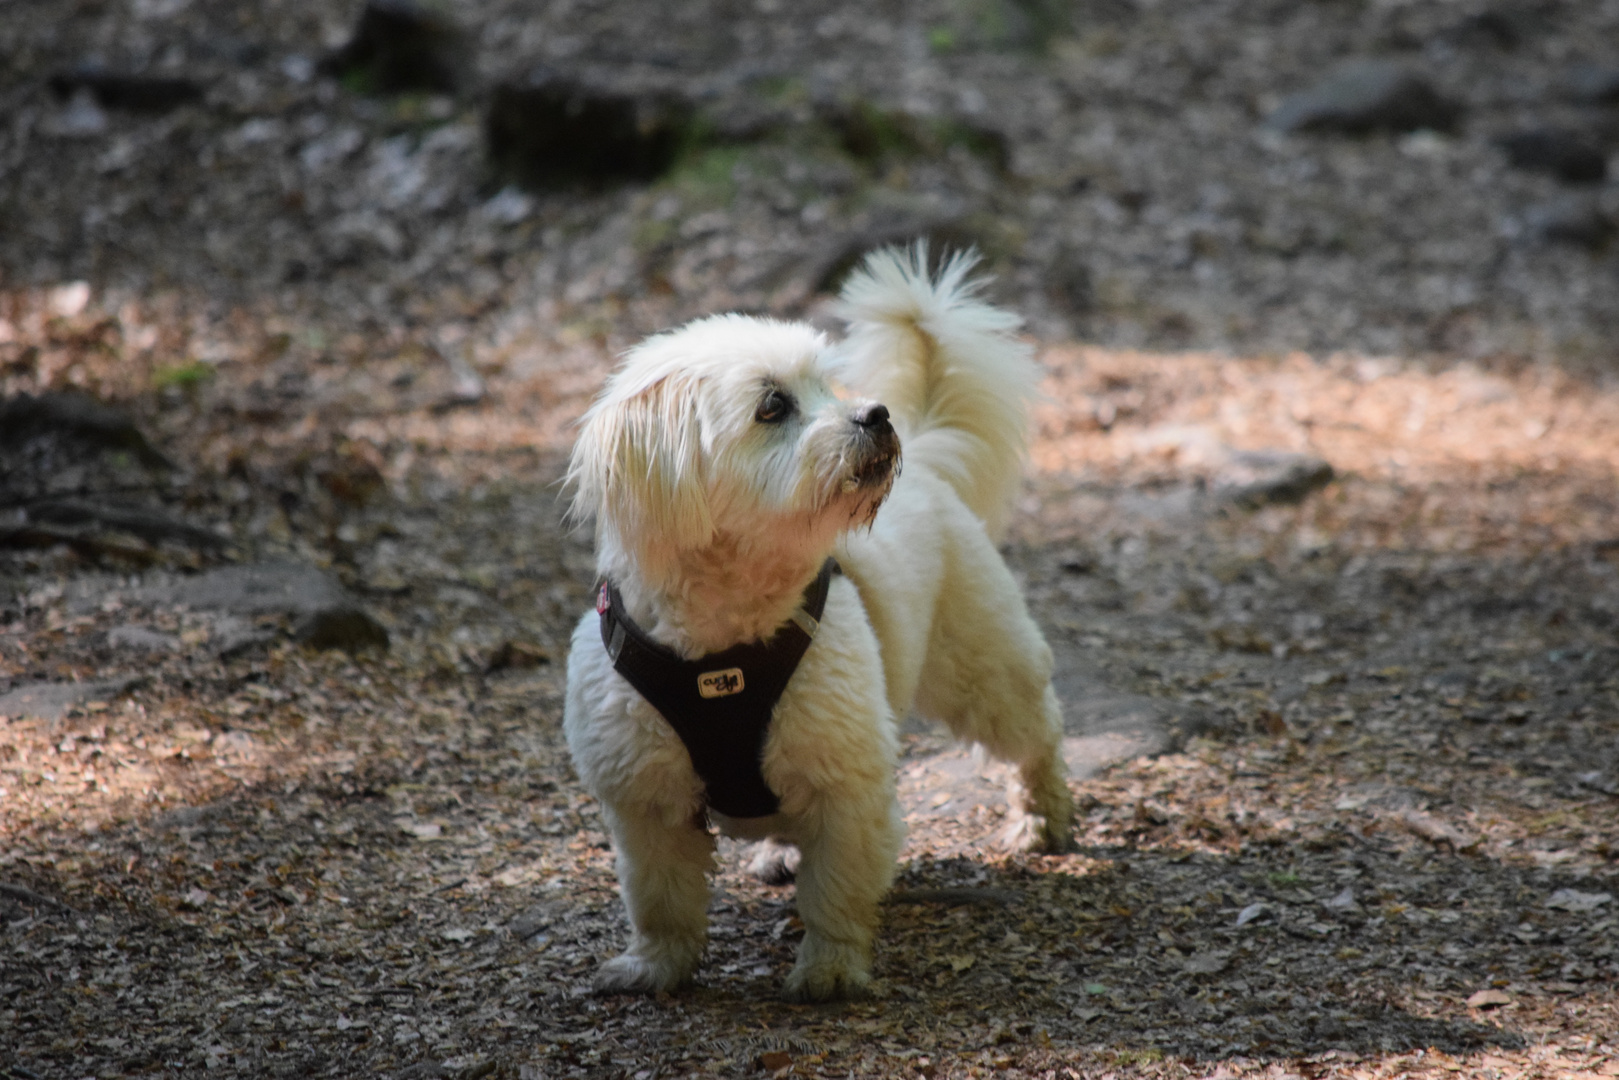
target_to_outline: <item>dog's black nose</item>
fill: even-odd
[[[889,410],[883,405],[879,403],[872,403],[860,407],[853,412],[851,418],[855,424],[867,428],[879,428],[889,423],[890,417]]]

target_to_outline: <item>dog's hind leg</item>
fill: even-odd
[[[796,837],[802,856],[797,873],[797,909],[806,931],[793,969],[786,982],[783,995],[792,1002],[820,1001],[862,996],[870,980],[871,951],[877,923],[879,901],[892,880],[904,829],[892,787],[869,798],[829,796],[807,818],[804,829]]]
[[[1060,707],[1051,683],[1052,659],[1049,647],[1021,601],[1016,582],[985,536],[980,538],[983,551],[970,553],[939,598],[928,655],[920,680],[916,706],[921,714],[944,721],[957,737],[981,744],[992,756],[1015,765],[1018,771],[1009,793],[1010,813],[1004,842],[1017,850],[1065,851],[1072,843],[1072,799],[1066,783],[1061,747],[1063,728]]]
[[[1001,755],[1018,767],[1008,789],[1009,821],[1001,841],[1013,850],[1059,853],[1072,847],[1072,797],[1066,782],[1066,765],[1061,755],[1062,716],[1055,693],[1048,680],[1039,707],[1041,738],[1035,741],[1033,754],[1028,744],[1020,744],[1022,756]],[[993,754],[995,748],[986,744]]]
[[[597,993],[671,991],[688,981],[695,971],[706,943],[708,892],[706,876],[713,863],[714,840],[695,819],[672,825],[647,812],[617,812],[610,806],[603,807],[614,839],[620,888],[633,930],[628,950],[600,967],[592,984]]]
[[[748,870],[757,879],[765,884],[778,886],[789,884],[795,880],[801,856],[796,846],[774,839],[768,839],[758,843],[754,848],[748,863]]]

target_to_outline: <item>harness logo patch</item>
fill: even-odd
[[[744,678],[742,668],[731,668],[702,673],[698,677],[698,689],[701,697],[707,699],[729,696],[742,692],[744,688]]]

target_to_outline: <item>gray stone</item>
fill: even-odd
[[[115,627],[106,634],[106,643],[112,648],[136,652],[149,653],[174,652],[180,647],[180,640],[173,635],[134,625]]]
[[[1330,463],[1313,455],[1281,451],[1237,451],[1216,470],[1211,486],[1214,494],[1223,501],[1248,510],[1274,503],[1288,504],[1300,502],[1310,494],[1331,482],[1336,473]]]
[[[1409,131],[1418,129],[1451,130],[1460,116],[1460,107],[1442,96],[1427,79],[1396,61],[1365,59],[1343,65],[1311,88],[1286,98],[1267,120],[1267,126],[1282,132],[1321,131],[1351,133],[1363,133],[1375,130]]]
[[[1514,168],[1550,174],[1567,183],[1601,183],[1607,176],[1607,157],[1601,148],[1579,133],[1559,128],[1537,128],[1510,133],[1495,140]]]
[[[117,697],[139,682],[135,677],[72,683],[55,683],[43,682],[23,684],[0,696],[0,717],[15,718],[34,718],[54,723],[62,720],[71,708],[92,701],[104,701]]]
[[[1616,230],[1615,222],[1591,199],[1579,198],[1564,198],[1532,206],[1524,213],[1525,232],[1533,239],[1544,243],[1573,245],[1595,251],[1604,248],[1614,237]]]
[[[287,562],[271,562],[221,568],[152,589],[146,595],[147,601],[182,605],[199,610],[217,611],[236,616],[287,615],[295,619],[295,637],[311,647],[352,649],[387,646],[387,632],[375,619],[358,606],[337,581],[315,567]],[[236,633],[216,643],[216,650],[238,651],[257,642],[241,635],[240,628],[230,628]]]
[[[1619,64],[1583,65],[1570,72],[1566,84],[1570,96],[1580,101],[1596,104],[1619,102]]]
[[[222,614],[215,618],[211,630],[210,646],[218,657],[230,658],[273,640],[276,634],[236,615]]]

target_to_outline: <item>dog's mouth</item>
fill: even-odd
[[[854,468],[842,481],[841,490],[846,494],[888,487],[899,472],[900,458],[898,452],[882,452],[867,458]]]

